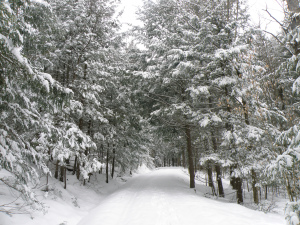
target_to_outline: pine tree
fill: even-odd
[[[39,182],[39,173],[49,174],[49,170],[46,164],[47,154],[43,148],[41,149],[35,140],[43,136],[43,133],[51,133],[53,127],[48,116],[52,110],[61,110],[68,100],[73,94],[71,90],[63,88],[60,84],[52,79],[51,75],[41,72],[31,66],[30,58],[21,51],[30,33],[27,29],[36,25],[33,21],[27,21],[27,11],[30,7],[31,12],[38,11],[42,8],[47,8],[48,4],[43,1],[34,4],[29,1],[3,1],[0,3],[1,13],[0,43],[1,53],[0,59],[1,71],[1,89],[0,93],[1,105],[1,123],[0,127],[1,139],[1,155],[0,159],[1,165],[1,169],[5,169],[11,173],[10,177],[1,178],[1,182],[19,192],[25,203],[35,209],[43,209],[42,203],[37,200],[31,189],[31,187]],[[50,145],[48,139],[44,145]]]
[[[284,122],[280,123],[280,134],[276,139],[275,143],[278,150],[277,158],[274,162],[270,164],[269,169],[271,175],[281,178],[279,182],[285,186],[290,202],[286,207],[286,219],[288,224],[292,224],[299,223],[299,203],[298,199],[299,193],[298,171],[299,163],[298,157],[299,133],[298,105],[299,67],[299,39],[299,14],[299,2],[296,0],[286,0],[287,6],[286,17],[283,26],[283,40],[281,43],[283,50],[281,54],[283,59],[276,71],[276,83],[275,87],[277,100],[277,105],[284,119]]]

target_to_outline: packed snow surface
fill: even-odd
[[[234,203],[223,202],[204,197],[200,185],[194,189],[188,188],[188,176],[181,168],[162,168],[146,173],[137,175],[130,180],[117,191],[107,196],[104,200],[77,224],[80,225],[149,225],[187,225],[194,224],[217,225],[281,225],[285,224],[283,216],[271,213],[267,214],[249,209]]]

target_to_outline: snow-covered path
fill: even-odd
[[[188,225],[192,224],[219,225],[281,225],[285,224],[283,217],[275,214],[265,214],[261,212],[251,210],[233,203],[225,203],[203,197],[203,194],[188,188],[188,176],[179,168],[167,168],[153,171],[146,174],[138,175],[129,181],[116,192],[110,195],[97,207],[87,216],[82,219],[78,225],[160,225]]]

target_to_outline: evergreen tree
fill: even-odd
[[[39,182],[39,173],[47,174],[49,170],[46,164],[47,155],[44,149],[40,149],[36,144],[35,140],[44,133],[51,133],[53,127],[47,113],[53,110],[61,110],[67,101],[73,94],[71,90],[63,88],[60,84],[52,79],[51,75],[40,72],[31,66],[28,58],[22,51],[23,45],[26,41],[26,37],[30,36],[30,32],[28,29],[35,26],[34,21],[26,21],[28,7],[32,11],[42,8],[48,7],[47,3],[42,1],[39,3],[34,4],[29,1],[1,1],[0,5],[1,11],[0,44],[1,54],[0,58],[1,72],[1,89],[0,93],[1,105],[1,123],[0,127],[1,137],[1,154],[0,161],[1,168],[10,172],[12,176],[10,177],[1,178],[1,181],[8,186],[18,191],[27,204],[36,209],[43,209],[41,202],[38,201],[31,189],[31,186]]]
[[[281,178],[280,180],[281,184],[285,186],[290,202],[286,207],[286,219],[288,224],[294,224],[299,223],[299,203],[298,199],[299,193],[299,176],[298,172],[299,162],[298,158],[299,153],[298,149],[299,143],[299,115],[299,106],[298,102],[299,86],[299,34],[299,0],[287,0],[287,9],[283,26],[283,40],[281,43],[283,49],[282,54],[284,60],[281,63],[276,72],[277,77],[276,82],[277,106],[285,119],[284,123],[280,123],[280,134],[276,139],[275,143],[278,149],[277,159],[272,163],[271,163],[269,168],[270,174]]]

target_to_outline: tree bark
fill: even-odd
[[[216,193],[213,181],[212,167],[211,162],[208,162],[207,167],[208,181],[210,188],[211,186],[212,191],[212,195],[214,195],[215,197]]]
[[[290,183],[289,179],[286,175],[286,188],[288,196],[289,196],[289,199],[292,203],[294,201],[294,197],[292,189]]]
[[[108,171],[109,173],[108,169],[109,157],[109,142],[108,145],[106,157],[106,183],[108,183]]]
[[[215,166],[217,179],[218,187],[219,197],[225,197],[225,195],[222,183],[221,172],[221,168],[219,164],[216,164]]]
[[[63,182],[64,180],[64,166],[60,166],[60,181]]]
[[[256,185],[256,173],[253,168],[251,171],[252,180],[252,184],[253,198],[255,204],[258,204],[259,202],[258,195],[258,191]]]
[[[101,146],[101,150],[99,154],[100,154],[99,157],[101,160],[101,164],[105,163],[104,162],[104,147],[102,143]],[[102,164],[101,167],[99,171],[99,174],[102,174],[102,169],[103,171]]]
[[[112,168],[111,177],[113,178],[114,177],[115,165],[115,146],[113,143],[113,153],[112,164]]]
[[[255,204],[257,204],[259,203],[258,192],[256,185],[256,173],[252,167],[251,171],[252,181],[252,185],[253,199]],[[243,108],[244,114],[245,122],[248,126],[249,124],[250,126],[249,115],[247,104],[247,101],[244,99],[242,99]],[[251,147],[251,145],[249,149],[253,149]]]
[[[70,67],[68,63],[66,70],[66,86],[69,87],[69,79]]]
[[[73,167],[73,170],[72,174],[75,175],[76,171],[77,166],[76,168],[77,164],[77,156],[76,154],[75,159]]]
[[[219,196],[222,197],[224,197],[225,196],[223,187],[222,183],[221,168],[219,164],[217,162],[215,166],[215,167],[217,175],[217,180]],[[213,146],[215,152],[217,152],[218,149],[217,140],[213,131],[212,130],[211,134]]]
[[[237,1],[236,5],[237,3],[236,8],[236,22],[238,20],[239,16],[239,0],[235,0]],[[236,26],[235,31],[235,40],[237,36],[237,32],[238,26]]]
[[[284,91],[283,87],[279,87],[279,91],[278,89],[280,99],[282,104],[281,109],[284,110],[285,110],[285,106],[284,95]]]
[[[237,179],[236,177],[237,194],[236,192],[237,196],[237,202],[238,204],[242,204],[243,202],[243,193],[242,184],[242,180],[239,176]]]
[[[250,124],[249,119],[249,114],[247,106],[247,103],[245,99],[242,99],[243,107],[245,122],[248,126]]]
[[[79,122],[78,126],[80,130],[83,130],[83,119],[82,116],[79,120]],[[81,102],[83,103],[83,99]]]
[[[185,154],[185,150],[183,147],[182,154],[183,160],[182,158],[183,162],[183,168],[187,167],[186,166],[185,162],[186,162]]]
[[[197,169],[198,159],[198,151],[196,147],[194,150],[194,172],[197,173]]]
[[[190,188],[195,188],[195,177],[194,173],[193,158],[192,146],[191,135],[191,130],[189,125],[186,125],[185,130],[187,145],[188,160],[189,164],[190,183]]]
[[[88,135],[92,137],[93,136],[92,127],[93,127],[92,124],[93,126],[91,118],[88,122],[88,132],[87,130]]]
[[[58,166],[59,162],[58,159],[56,162],[55,173],[54,177],[57,179],[58,179],[58,170],[59,164]]]
[[[235,166],[230,166],[230,184],[234,190],[237,190],[237,186],[236,177],[231,175],[233,174],[231,173],[233,173],[235,168],[237,167]]]
[[[230,0],[227,0],[227,21],[229,21],[230,17]]]
[[[49,190],[49,172],[47,172],[46,181],[46,187],[45,191],[48,192]]]
[[[64,168],[64,188],[65,190],[67,186],[67,182],[65,181],[67,181],[66,176],[66,169],[67,171],[66,167],[62,167]]]
[[[84,67],[84,80],[88,79],[87,78],[87,64],[85,62]]]
[[[62,76],[62,85],[65,86],[66,84],[66,78],[65,80],[66,76],[64,72],[63,71]],[[65,71],[66,65],[64,62],[63,66],[63,70]]]
[[[79,158],[77,158],[77,162],[76,171],[76,176],[79,181],[80,175],[80,162]]]

